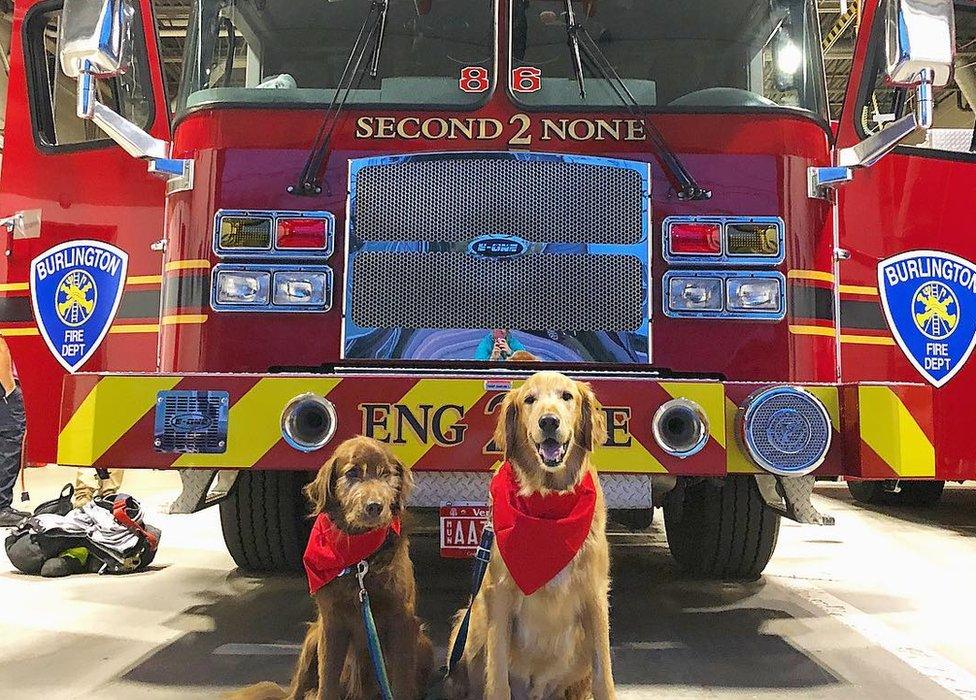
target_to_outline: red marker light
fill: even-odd
[[[721,253],[721,225],[717,223],[681,222],[670,223],[669,232],[669,240],[670,252],[675,255],[697,255],[716,256]]]
[[[277,223],[276,244],[279,249],[313,249],[320,250],[326,248],[328,232],[328,223],[326,219],[308,218],[295,218],[291,219],[279,219]]]

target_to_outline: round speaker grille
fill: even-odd
[[[801,476],[809,473],[821,465],[829,449],[832,436],[832,430],[828,413],[822,403],[813,395],[801,389],[790,387],[778,387],[764,390],[755,395],[747,402],[742,424],[743,441],[750,456],[760,467],[775,474],[785,476]]]

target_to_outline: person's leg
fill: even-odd
[[[25,425],[25,419],[22,393],[18,387],[8,396],[0,398],[0,511],[12,508],[14,487],[21,468],[22,453]]]
[[[101,481],[97,476],[94,469],[88,468],[78,468],[76,472],[74,487],[75,489],[72,504],[74,508],[78,508],[82,507],[91,501],[94,497],[95,493],[99,490]]]
[[[98,495],[104,497],[113,496],[121,490],[124,472],[122,469],[107,469],[109,476],[107,479],[99,479]]]

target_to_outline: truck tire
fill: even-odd
[[[645,509],[611,509],[608,514],[609,520],[631,531],[638,532],[647,530],[653,523],[653,518],[654,512],[653,508],[647,508]]]
[[[850,493],[855,501],[870,505],[890,505],[899,506],[930,507],[936,505],[941,499],[945,484],[945,481],[929,480],[902,480],[897,483],[897,489],[894,481],[859,481],[851,480],[847,482]]]
[[[922,481],[900,481],[899,501],[906,505],[921,507],[930,507],[936,505],[941,499],[945,485],[945,481],[926,480]]]
[[[302,558],[312,524],[308,516],[308,507],[301,490],[314,474],[294,471],[241,471],[228,497],[220,503],[220,517],[224,541],[236,565],[245,571],[282,573],[301,572]]]
[[[664,512],[667,539],[672,556],[682,569],[694,575],[725,580],[753,580],[759,577],[770,560],[776,545],[780,524],[780,515],[766,505],[752,475],[727,476],[720,487],[709,480],[684,488],[683,497],[677,492],[665,503]],[[683,498],[679,504],[672,501],[674,497]]]
[[[846,481],[849,492],[856,502],[872,505],[880,504],[884,502],[889,491],[885,488],[885,482],[876,480],[871,481],[853,480]]]

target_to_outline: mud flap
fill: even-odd
[[[182,491],[169,507],[169,514],[191,514],[217,504],[228,496],[236,480],[238,472],[234,470],[188,469],[179,469],[182,486]]]
[[[783,477],[766,474],[760,474],[755,477],[761,495],[768,506],[782,516],[802,524],[835,525],[835,520],[833,516],[821,514],[812,504],[811,497],[816,480],[814,476],[792,477]]]

